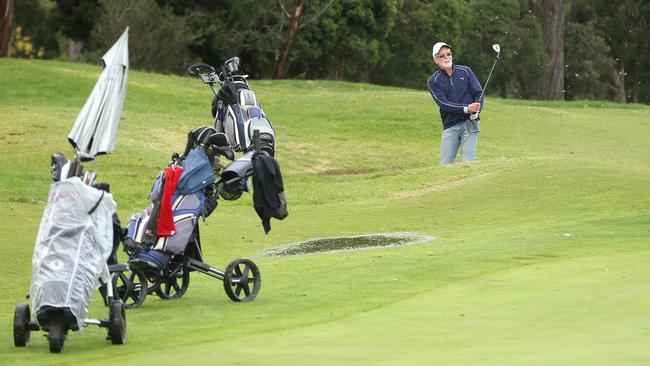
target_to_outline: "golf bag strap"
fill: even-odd
[[[88,215],[92,215],[92,214],[98,207],[102,200],[104,196],[105,192],[104,193],[103,189],[101,195],[99,199],[91,209],[88,213]]]

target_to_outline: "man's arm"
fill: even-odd
[[[434,100],[438,105],[442,111],[446,112],[459,113],[463,113],[467,114],[466,105],[450,102],[445,95],[441,87],[436,83],[435,74],[431,77],[430,77],[428,81],[428,86],[431,94]]]

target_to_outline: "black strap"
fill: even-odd
[[[104,196],[105,193],[102,189],[101,193],[102,192],[101,196],[94,206],[92,208],[88,213],[88,215],[92,215],[92,214],[98,207],[102,200]]]

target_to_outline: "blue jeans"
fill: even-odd
[[[462,122],[443,130],[441,139],[440,152],[440,165],[454,164],[459,147],[461,150],[461,156],[462,162],[471,162],[475,160],[476,156],[476,148],[480,129],[478,120],[473,121],[469,120]]]

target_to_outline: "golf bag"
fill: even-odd
[[[131,241],[130,246],[133,247],[133,242],[140,248],[154,250],[170,254],[181,254],[184,252],[199,218],[203,212],[203,206],[205,202],[205,195],[201,192],[196,192],[186,195],[175,194],[173,200],[173,205],[172,212],[175,229],[174,234],[167,236],[154,236],[149,228],[154,225],[157,218],[153,213],[155,208],[156,202],[150,204],[141,212],[132,216],[129,220],[125,241]],[[166,266],[166,258],[162,256],[156,259],[156,265],[163,268]]]
[[[188,245],[197,235],[197,225],[199,217],[208,217],[216,205],[216,198],[212,197],[215,193],[212,187],[215,181],[215,177],[212,166],[203,146],[199,146],[191,150],[182,168],[177,160],[157,176],[150,194],[151,203],[141,213],[135,214],[130,217],[124,242],[125,246],[134,250],[130,259],[136,259],[146,262],[155,268],[165,269],[171,255],[181,254],[188,255],[200,261],[200,248],[188,248],[194,253],[187,253]],[[171,231],[163,233],[158,231],[167,225],[173,227]],[[206,194],[210,196],[208,201]]]
[[[111,194],[84,184],[78,176],[55,182],[51,185],[45,210],[39,228],[32,260],[32,279],[30,287],[30,299],[39,324],[44,325],[46,311],[53,308],[62,309],[70,320],[69,326],[74,330],[82,329],[93,292],[102,283],[110,283],[110,277],[107,261],[113,249],[113,214],[117,208]]]
[[[273,157],[275,149],[275,133],[272,125],[255,94],[250,88],[247,79],[248,75],[243,74],[240,68],[240,62],[238,57],[233,57],[225,62],[219,77],[223,82],[212,102],[212,112],[215,122],[215,129],[226,134],[230,147],[237,152],[247,152],[253,150],[253,131],[258,130],[260,134],[260,150],[264,151]]]

